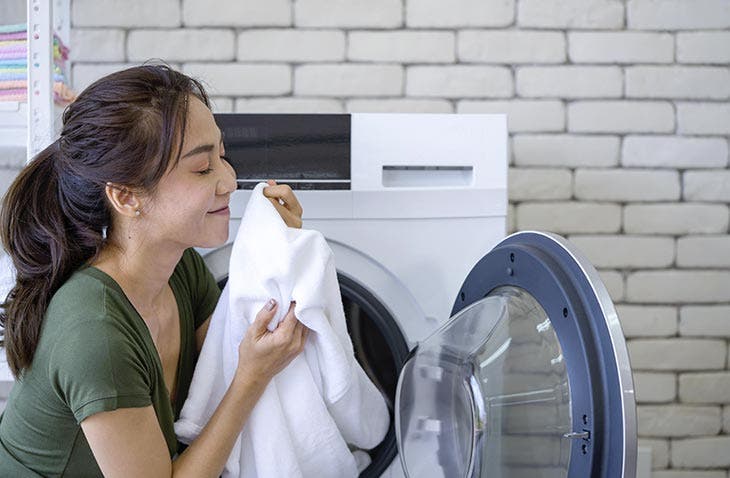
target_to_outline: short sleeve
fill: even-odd
[[[186,263],[186,268],[189,273],[188,281],[189,279],[192,296],[192,302],[194,318],[194,326],[196,330],[204,321],[208,319],[215,309],[221,293],[216,281],[200,254],[194,248],[190,248],[185,251],[183,259]]]
[[[151,395],[152,386],[151,367],[145,360],[146,356],[141,345],[137,343],[118,325],[105,319],[80,321],[64,331],[56,340],[49,361],[49,377],[56,393],[67,405],[79,424],[87,417],[99,412],[132,407],[144,407],[152,404]]]

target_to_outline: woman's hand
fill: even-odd
[[[303,349],[309,330],[294,316],[294,306],[295,302],[291,302],[288,312],[272,333],[266,328],[273,318],[279,304],[274,303],[272,309],[268,310],[269,303],[262,308],[249,328],[239,346],[239,359],[237,373],[243,374],[254,383],[268,382],[275,375],[286,367]]]
[[[273,180],[267,180],[268,186],[263,189],[264,195],[270,200],[277,210],[288,227],[301,228],[302,224],[302,207],[291,189],[288,185],[279,185]]]

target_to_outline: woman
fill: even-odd
[[[146,65],[111,74],[88,87],[64,112],[60,138],[38,155],[19,175],[4,198],[0,220],[3,244],[18,273],[1,318],[9,366],[18,379],[0,421],[0,476],[65,476],[152,477],[169,476],[218,477],[247,417],[271,378],[301,352],[308,330],[295,318],[291,304],[285,319],[272,333],[265,328],[279,306],[271,301],[258,314],[239,347],[239,361],[236,375],[212,418],[196,440],[180,454],[173,427],[187,395],[197,354],[201,348],[220,290],[194,247],[214,247],[224,243],[228,235],[228,201],[236,187],[235,174],[225,159],[221,133],[213,119],[206,94],[198,82],[165,66]],[[270,182],[265,192],[290,227],[301,227],[301,207],[289,187]]]

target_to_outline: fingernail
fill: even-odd
[[[276,303],[275,299],[271,298],[267,303],[266,306],[266,310],[272,311],[276,304]]]

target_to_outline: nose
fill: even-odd
[[[236,190],[237,186],[235,170],[233,168],[227,161],[221,158],[221,161],[223,165],[221,169],[221,176],[217,184],[217,194],[227,194],[231,193]]]

